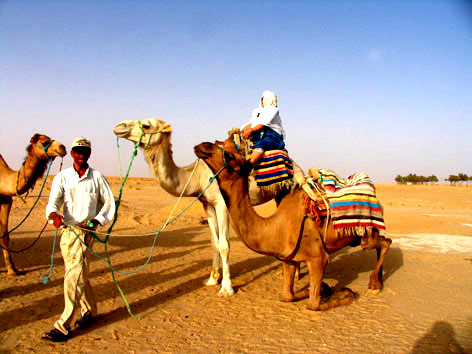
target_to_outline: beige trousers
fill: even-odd
[[[88,278],[89,272],[89,262],[88,257],[91,252],[87,252],[87,248],[78,238],[85,242],[91,249],[93,241],[92,234],[74,227],[71,229],[66,227],[62,232],[60,244],[62,256],[64,260],[65,271],[64,278],[64,290],[65,308],[60,318],[54,325],[55,328],[66,334],[71,322],[78,303],[81,305],[81,315],[90,310],[94,317],[97,312],[97,305],[95,297]]]

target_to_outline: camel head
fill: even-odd
[[[136,120],[126,120],[121,122],[116,125],[113,131],[117,137],[124,138],[136,144],[141,136],[140,146],[143,148],[147,146],[151,146],[160,144],[164,136],[170,137],[171,132],[172,130],[170,124],[158,119],[150,118],[142,121]]]
[[[232,140],[227,138],[222,147],[216,144],[208,142],[204,142],[194,147],[194,151],[197,156],[205,161],[205,162],[215,174],[217,172],[224,166],[225,167],[222,172],[229,179],[235,179],[242,176],[246,177],[249,175],[251,168],[247,161],[243,157]]]
[[[45,135],[36,134],[31,138],[30,143],[31,143],[26,149],[29,155],[34,155],[43,160],[53,159],[56,157],[62,157],[66,155],[66,149],[64,145],[58,141],[52,139]]]

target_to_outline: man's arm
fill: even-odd
[[[63,202],[64,191],[63,182],[60,175],[56,175],[53,180],[49,197],[48,203],[46,207],[46,218],[53,221],[54,226],[57,228],[65,224],[63,222],[63,217],[60,213],[60,207],[62,206]]]
[[[91,222],[97,221],[101,226],[107,225],[106,224],[113,219],[115,212],[115,202],[113,194],[110,186],[108,182],[104,176],[101,173],[98,177],[98,180],[100,188],[99,194],[99,198],[103,205],[94,219],[91,220]]]

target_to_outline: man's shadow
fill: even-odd
[[[433,326],[431,330],[415,342],[414,349],[412,350],[412,354],[448,353],[466,354],[466,352],[455,338],[455,331],[452,325],[445,321],[438,321]]]

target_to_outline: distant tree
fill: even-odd
[[[458,179],[462,185],[463,182],[468,182],[469,178],[466,174],[462,173],[459,173],[458,175]]]
[[[438,183],[439,181],[437,177],[438,176],[433,175],[428,178],[430,183]]]
[[[459,180],[459,177],[455,175],[449,175],[448,179],[446,179],[447,182],[448,180],[451,185],[455,185]]]
[[[405,177],[403,177],[399,175],[397,175],[397,177],[395,179],[396,182],[400,184],[405,184],[406,182],[404,178]]]
[[[435,183],[439,182],[438,178],[434,175],[433,175],[427,177],[410,173],[406,176],[397,175],[397,176],[394,181],[400,184],[404,184],[408,183],[415,184]]]

